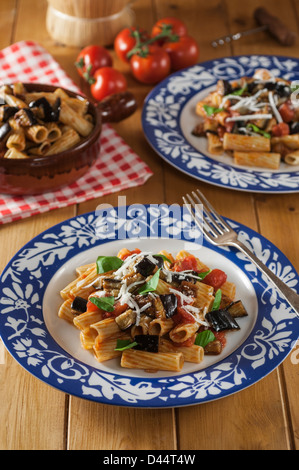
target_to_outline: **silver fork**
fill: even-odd
[[[299,318],[299,296],[294,290],[290,288],[282,281],[266,266],[238,239],[238,235],[216,211],[202,193],[198,190],[192,192],[192,197],[188,194],[183,199],[186,206],[194,221],[198,226],[209,241],[213,244],[219,246],[231,246],[236,248],[245,254],[271,281],[293,309]],[[199,210],[198,205],[202,205],[203,210]]]

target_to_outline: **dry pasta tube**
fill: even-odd
[[[74,147],[76,145],[80,142],[80,137],[78,133],[73,129],[69,129],[64,133],[54,142],[50,148],[45,154],[46,156],[51,155],[53,155],[67,150],[70,148]]]
[[[204,350],[201,346],[195,345],[195,344],[189,347],[180,346],[176,346],[174,345],[169,341],[165,339],[161,339],[159,347],[159,352],[181,352],[184,356],[184,358],[185,362],[200,363],[203,361],[204,357]]]
[[[177,343],[181,343],[189,339],[190,338],[197,332],[198,328],[198,324],[196,323],[187,323],[183,324],[180,324],[173,328],[169,333],[169,337],[173,342]]]
[[[281,155],[278,153],[256,152],[234,152],[234,162],[235,164],[243,166],[258,167],[276,170],[279,169],[281,159]]]
[[[129,335],[127,334],[123,334],[118,338],[110,338],[106,340],[103,342],[97,342],[97,340],[93,346],[93,350],[96,358],[98,362],[102,362],[118,357],[122,355],[122,351],[119,351],[115,350],[115,349],[117,345],[117,341],[120,337],[122,340],[131,339]]]
[[[226,150],[233,150],[241,152],[271,152],[271,143],[270,139],[260,136],[251,136],[241,135],[229,133],[225,133],[223,139],[223,148]]]
[[[284,157],[284,161],[289,165],[299,165],[299,150],[291,152]]]
[[[152,353],[150,352],[131,349],[123,351],[121,358],[121,366],[127,368],[133,369],[154,370],[161,370],[178,372],[182,369],[184,362],[184,357],[182,353]]]

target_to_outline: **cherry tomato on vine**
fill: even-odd
[[[125,91],[127,88],[127,81],[125,77],[122,73],[115,69],[111,67],[103,67],[97,70],[94,75],[95,82],[91,85],[90,90],[92,95],[96,100],[100,101],[106,97],[111,95]]]
[[[104,47],[95,45],[89,45],[82,49],[77,57],[75,64],[79,74],[88,82],[97,70],[103,67],[111,67],[113,64],[113,60],[110,54]]]
[[[182,36],[184,37],[179,37],[178,41],[168,41],[163,44],[163,49],[168,53],[170,57],[171,65],[172,70],[176,71],[181,69],[195,65],[198,61],[199,55],[199,47],[196,41],[192,37],[188,36]]]
[[[171,66],[169,55],[160,47],[151,44],[148,48],[148,53],[145,55],[139,54],[135,54],[131,57],[130,61],[130,65],[132,73],[135,78],[142,83],[147,84],[155,84],[167,77],[170,72]]]
[[[179,18],[169,17],[164,17],[166,18],[159,19],[154,25],[152,29],[151,36],[155,37],[162,32],[163,27],[167,26],[171,26],[171,30],[173,34],[177,35],[180,37],[185,36],[188,34],[187,27],[184,22],[178,19]]]
[[[114,41],[114,48],[117,55],[123,62],[129,63],[129,59],[127,55],[136,45],[136,37],[134,36],[134,32],[138,31],[141,41],[149,39],[149,36],[147,32],[141,29],[138,29],[134,27],[128,27],[119,32],[116,37]]]

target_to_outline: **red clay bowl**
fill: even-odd
[[[95,162],[100,153],[100,139],[103,122],[117,122],[129,116],[135,111],[137,106],[134,96],[130,92],[125,92],[110,97],[100,103],[92,103],[89,99],[89,106],[88,113],[92,114],[94,121],[94,127],[89,136],[84,139],[76,146],[66,151],[50,156],[36,156],[25,159],[12,159],[0,158],[0,193],[14,195],[25,195],[36,194],[56,190],[77,180],[85,174]],[[30,92],[34,91],[41,92],[53,92],[57,87],[49,85],[29,83],[25,83],[24,86]],[[64,90],[69,96],[81,99],[87,98],[67,90]]]

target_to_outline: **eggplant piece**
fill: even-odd
[[[128,309],[123,313],[115,317],[115,321],[121,330],[123,330],[123,331],[135,324],[136,320],[136,312],[131,309]]]
[[[290,86],[287,85],[283,83],[278,83],[280,82],[276,83],[276,88],[275,90],[277,94],[281,97],[288,97],[290,96],[292,92]]]
[[[147,277],[152,274],[152,273],[156,266],[156,264],[155,264],[146,257],[145,256],[142,260],[135,264],[135,270],[144,277]]]
[[[16,121],[23,127],[29,127],[38,123],[31,109],[27,108],[24,108],[16,112],[15,117]]]
[[[229,305],[226,307],[226,311],[234,318],[238,318],[246,316],[248,316],[248,314],[241,300],[239,300],[234,302],[233,302]]]
[[[1,107],[0,112],[0,117],[1,121],[5,122],[7,121],[16,114],[19,110],[19,108],[17,107],[5,105]]]
[[[87,300],[81,297],[77,296],[78,297],[75,297],[71,305],[71,309],[80,314],[81,313],[85,313],[87,309]]]
[[[133,349],[140,350],[154,353],[158,353],[159,349],[159,336],[157,335],[137,335],[134,337],[134,341],[137,342],[137,345],[133,347],[135,348]]]
[[[215,340],[210,342],[205,346],[204,351],[204,353],[208,355],[219,355],[222,351],[222,345],[220,341],[219,340]]]
[[[4,139],[8,134],[10,132],[11,128],[10,124],[7,122],[3,124],[0,128],[0,141]]]
[[[177,298],[175,294],[173,293],[169,294],[164,294],[160,295],[160,298],[162,303],[165,310],[165,314],[167,318],[170,318],[176,313],[177,309]]]
[[[46,98],[44,97],[43,97],[29,103],[29,107],[32,108],[42,108],[44,116],[43,117],[43,121],[48,122],[53,122],[58,121],[59,117],[61,101],[58,97],[54,104],[53,108]]]
[[[231,93],[232,91],[232,87],[228,80],[219,80],[217,83],[217,91],[220,95],[225,96]]]
[[[213,329],[217,332],[227,330],[239,330],[240,328],[236,321],[235,320],[230,314],[227,310],[217,310],[209,312],[206,315],[206,319],[210,324]]]

